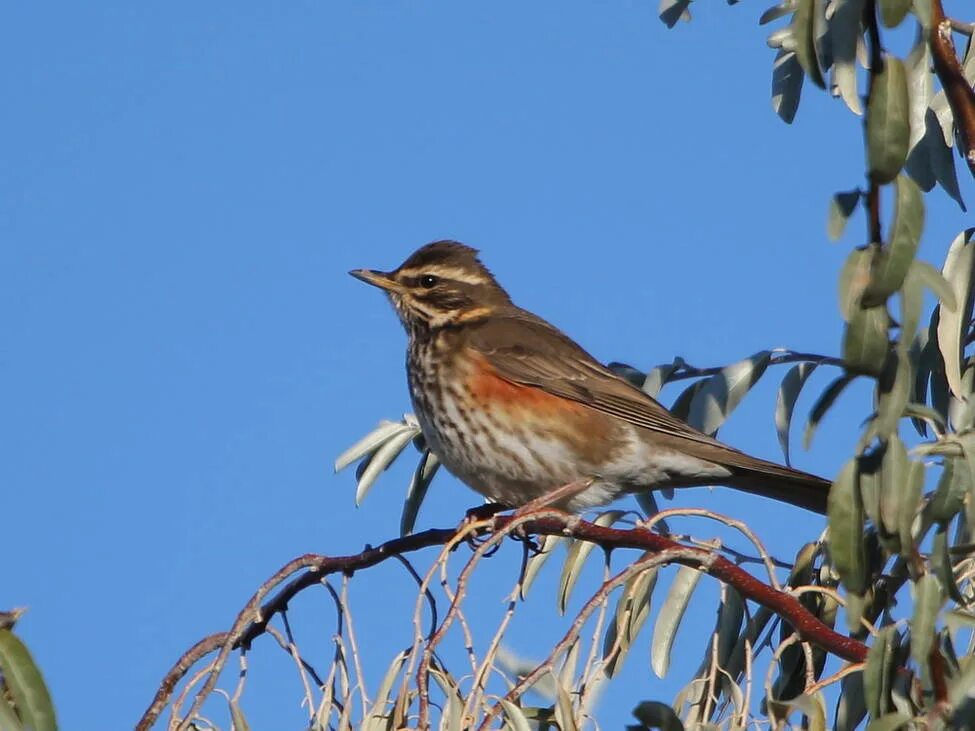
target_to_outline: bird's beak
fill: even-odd
[[[362,269],[357,269],[349,272],[350,275],[368,284],[375,286],[388,292],[398,292],[401,288],[399,284],[386,273],[374,270]]]

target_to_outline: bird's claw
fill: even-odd
[[[481,521],[492,518],[498,514],[509,509],[507,506],[499,503],[486,503],[468,509],[465,514],[465,523]]]
[[[461,525],[461,529],[472,524],[489,520],[498,514],[508,509],[507,506],[497,503],[484,503],[486,504],[476,506],[467,510]],[[466,537],[465,541],[472,550],[477,551],[488,538],[481,536],[481,532],[470,532]],[[484,554],[491,557],[498,549],[497,545]]]

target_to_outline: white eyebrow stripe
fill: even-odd
[[[442,278],[469,284],[487,284],[491,279],[466,269],[434,265],[426,268],[402,270],[399,274],[406,277],[418,277],[423,275],[429,273]]]

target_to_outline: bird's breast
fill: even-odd
[[[429,446],[451,472],[475,489],[502,503],[518,504],[569,482],[599,473],[601,467],[615,460],[634,443],[626,426],[586,406],[537,387],[515,383],[501,377],[481,354],[457,349],[450,353],[412,352],[408,360],[410,390],[418,420]]]

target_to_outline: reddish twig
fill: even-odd
[[[642,528],[622,529],[603,527],[568,514],[546,508],[538,516],[498,516],[493,519],[493,531],[502,532],[514,521],[521,522],[524,533],[545,536],[567,536],[594,543],[606,549],[629,548],[657,553],[672,552],[675,563],[706,569],[708,574],[737,590],[740,595],[770,610],[790,623],[801,639],[847,661],[864,662],[867,650],[866,645],[836,632],[821,621],[795,598],[764,583],[727,559],[704,549],[687,546]],[[318,583],[326,575],[339,572],[349,573],[372,566],[399,555],[450,542],[464,526],[457,529],[433,529],[368,548],[358,554],[336,557],[307,554],[290,562],[262,585],[238,616],[231,630],[204,638],[184,653],[164,677],[152,702],[136,726],[136,731],[149,731],[169,701],[177,684],[198,661],[214,652],[220,652],[209,677],[215,683],[229,652],[235,648],[247,647],[265,631],[271,618],[286,608],[289,601],[301,591]],[[261,600],[298,570],[302,571],[262,604]],[[213,685],[208,680],[203,689]]]
[[[707,574],[734,588],[743,596],[769,609],[792,624],[803,641],[807,641],[847,661],[860,662],[865,661],[867,648],[863,643],[835,632],[816,617],[794,597],[787,593],[774,589],[721,556],[711,557],[711,551],[694,547],[699,557],[696,561],[678,562],[696,566],[706,559],[711,562]],[[525,525],[526,531],[536,534],[568,535],[574,538],[593,542],[605,549],[622,548],[661,551],[686,547],[668,538],[637,528],[627,530],[600,526],[586,521],[579,521],[573,526],[568,526],[570,515],[564,519],[548,518],[533,521]],[[500,527],[508,518],[502,517],[495,520],[496,527]]]
[[[975,106],[975,93],[965,78],[962,67],[957,57],[952,39],[952,22],[946,18],[941,0],[931,0],[931,25],[929,39],[929,44],[936,73],[945,92],[963,148],[964,156],[971,172],[975,175]]]

